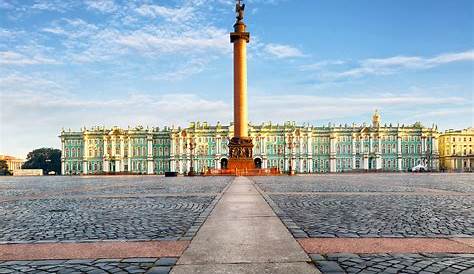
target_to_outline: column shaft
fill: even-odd
[[[243,39],[239,39],[234,42],[234,137],[248,137],[248,126],[247,103],[247,73],[246,50],[246,41]]]

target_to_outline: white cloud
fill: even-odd
[[[339,60],[324,60],[326,61],[322,61],[311,64],[303,65],[299,68],[303,71],[311,71],[325,69],[328,67],[333,66],[342,65],[346,63],[345,61]]]
[[[154,18],[157,17],[161,17],[168,21],[173,22],[181,22],[188,21],[192,19],[195,11],[193,7],[188,6],[184,6],[179,8],[171,8],[163,6],[157,5],[150,5],[146,4],[137,8],[136,10],[140,15]]]
[[[0,51],[0,64],[5,65],[25,65],[48,64],[58,64],[59,62],[53,59],[42,56],[41,55],[27,56],[23,54],[17,52],[9,51]]]
[[[190,53],[199,52],[205,50],[216,50],[219,52],[229,52],[231,48],[228,39],[228,35],[227,30],[210,27],[206,29],[192,30],[177,33],[164,31],[160,29],[149,31],[145,31],[141,30],[128,34],[119,35],[116,40],[117,43],[144,53],[156,54],[171,53]]]
[[[303,57],[304,55],[300,50],[294,47],[287,45],[278,44],[274,44],[270,43],[265,46],[264,50],[269,54],[278,58],[288,58]]]
[[[88,0],[84,2],[89,9],[99,10],[98,11],[106,13],[110,13],[116,11],[118,7],[116,6],[114,1],[112,0]]]
[[[206,66],[210,60],[200,59],[202,58],[196,58],[178,66],[174,67],[170,69],[166,72],[153,77],[153,79],[169,81],[175,81],[184,79],[189,77],[189,76],[197,74],[205,70]]]
[[[362,60],[356,63],[356,65],[350,68],[347,67],[348,62],[338,60],[334,61],[329,60],[303,66],[299,69],[303,71],[314,71],[318,72],[318,79],[325,81],[330,81],[349,78],[359,78],[372,75],[390,75],[406,69],[415,70],[420,70],[432,68],[442,65],[457,62],[467,62],[474,61],[474,49],[462,52],[448,53],[441,54],[430,58],[418,56],[397,56],[385,58],[371,58]],[[336,65],[340,65],[338,70]]]
[[[49,11],[64,12],[72,9],[75,5],[74,1],[56,0],[37,0],[30,8],[33,10]]]
[[[467,106],[465,98],[453,96],[439,97],[432,97],[427,94],[412,94],[392,95],[370,96],[323,96],[301,95],[278,96],[258,96],[249,99],[252,112],[250,116],[256,119],[268,119],[268,113],[272,113],[272,119],[279,121],[291,120],[302,121],[310,121],[353,117],[355,113],[359,114],[373,111],[375,109],[391,111],[404,109],[410,111],[412,115],[425,111],[426,108],[441,106],[450,106],[454,109]],[[278,108],[278,112],[272,111]]]

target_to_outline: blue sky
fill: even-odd
[[[109,0],[86,1],[48,0],[39,1],[15,0],[0,0],[0,154],[23,156],[34,148],[44,146],[59,147],[58,135],[62,127],[77,130],[84,126],[173,125],[187,126],[189,121],[227,122],[232,121],[232,54],[228,36],[234,22],[234,0],[183,0],[131,1]],[[383,123],[412,123],[419,121],[428,126],[436,123],[440,129],[473,127],[474,59],[474,2],[469,0],[446,1],[420,0],[377,1],[359,0],[247,0],[246,20],[251,36],[248,52],[249,118],[253,123],[294,121],[318,126],[331,122],[336,124],[369,122],[372,111],[380,109]]]

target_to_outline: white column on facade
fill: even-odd
[[[125,145],[124,137],[122,135],[120,138],[120,164],[120,171],[123,172],[125,167],[125,156],[124,158],[125,153],[125,149],[124,145]]]
[[[426,137],[424,136],[419,137],[421,138],[421,151],[419,153],[423,156],[425,155],[426,149]]]
[[[109,156],[114,157],[116,153],[115,154],[116,150],[116,138],[114,135],[111,139],[111,155]]]
[[[398,171],[402,171],[403,170],[402,163],[402,149],[401,140],[401,136],[397,136],[397,155],[398,167]]]
[[[307,164],[309,165],[309,173],[312,173],[313,171],[313,142],[312,137],[310,134],[308,137],[307,149],[308,153],[308,160]]]
[[[356,141],[354,136],[350,137],[352,138],[352,145],[351,149],[352,155],[352,168],[353,170],[356,169]]]
[[[103,161],[103,171],[105,172],[109,172],[109,164],[108,160],[109,156],[108,151],[108,141],[106,137],[104,137],[103,140],[103,156],[104,154]]]
[[[132,170],[131,158],[133,154],[131,139],[132,138],[128,137],[128,156],[127,154],[128,160],[128,168],[127,172],[131,172]]]
[[[376,165],[376,169],[381,169],[382,167],[381,149],[381,136],[378,136],[377,151]]]
[[[309,135],[307,144],[308,148],[307,146],[308,155],[311,155],[312,157],[313,151],[313,146],[312,142],[313,144],[312,136],[310,136]]]
[[[170,154],[170,171],[173,172],[177,172],[176,167],[177,159],[178,159],[176,151],[176,139],[175,139],[173,134],[171,134],[170,137],[170,147],[171,145]]]
[[[170,163],[170,171],[172,172],[176,172],[176,162],[173,160],[171,160]]]
[[[433,167],[436,171],[439,170],[439,165],[438,142],[438,138],[435,136],[434,136],[431,138],[432,142],[431,146],[432,148],[431,156],[433,159]]]
[[[369,154],[373,152],[373,139],[371,135],[369,135],[369,150],[368,152]]]
[[[153,157],[153,142],[152,136],[147,136],[147,174],[153,174],[154,170],[153,164],[154,166]]]
[[[364,155],[363,160],[363,166],[364,170],[368,170],[369,168],[369,159],[367,155]]]
[[[331,136],[330,139],[330,153],[329,170],[331,172],[336,172],[336,140],[334,136]]]
[[[87,161],[83,161],[83,174],[88,174],[88,162]]]
[[[63,138],[61,140],[61,153],[62,151],[61,156],[61,174],[64,175],[65,173],[65,142]]]
[[[263,136],[262,145],[263,143],[262,149],[263,147],[263,152],[266,156],[267,154],[267,149],[266,140],[266,136]]]

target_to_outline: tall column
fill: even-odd
[[[236,5],[237,20],[234,26],[234,31],[230,35],[230,40],[233,45],[234,69],[234,135],[229,144],[229,169],[234,170],[252,169],[255,168],[253,160],[253,145],[252,140],[248,134],[247,95],[247,73],[246,50],[246,45],[250,39],[250,34],[246,30],[246,26],[243,21],[244,17],[244,11],[245,5],[241,5],[240,0]]]
[[[233,39],[234,47],[234,137],[248,137],[248,127],[247,104],[247,73],[246,50],[246,45],[249,41],[249,36],[246,36],[245,30],[246,26],[242,23],[241,24],[237,23],[235,26],[235,31]]]

